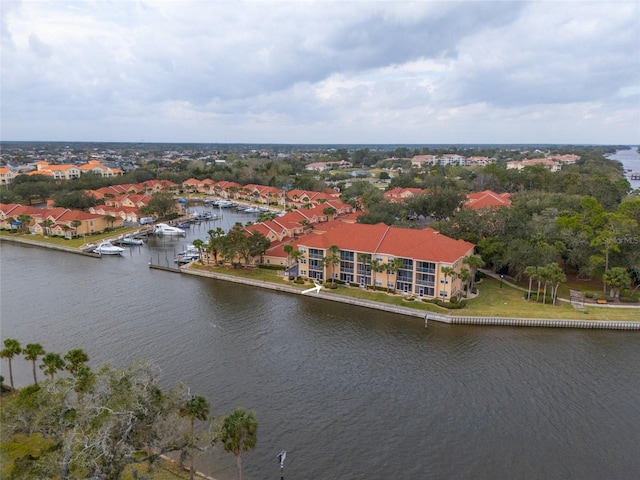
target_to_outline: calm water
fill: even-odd
[[[640,477],[640,374],[640,335],[634,332],[468,327],[431,324],[426,330],[419,320],[206,279],[148,270],[149,258],[172,258],[186,240],[152,242],[119,258],[96,259],[2,243],[0,249],[0,313],[2,339],[13,337],[24,343],[40,342],[49,350],[63,353],[73,347],[85,348],[95,364],[109,362],[119,367],[139,358],[152,359],[162,370],[167,387],[182,381],[211,400],[213,414],[220,415],[237,406],[255,410],[260,423],[258,448],[243,459],[246,479],[279,479],[277,452],[287,449],[285,479],[324,479],[628,479]],[[222,480],[235,478],[234,457],[223,452],[214,452],[200,458],[198,468]],[[16,383],[30,382],[30,367],[27,361],[14,361]],[[204,239],[207,227],[189,234]]]
[[[607,157],[621,162],[625,170],[625,174],[633,189],[637,189],[640,188],[640,181],[631,181],[628,170],[632,170],[634,172],[640,172],[640,154],[635,146],[627,150],[619,150],[614,154]]]

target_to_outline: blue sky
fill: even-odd
[[[575,1],[432,2],[428,1],[309,1],[305,0],[255,1],[1,0],[1,140],[307,143],[576,143],[640,144],[640,3],[636,1],[583,2]]]

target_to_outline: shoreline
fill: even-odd
[[[430,320],[442,323],[464,325],[499,326],[536,327],[559,328],[603,329],[616,330],[640,330],[640,322],[625,321],[537,318],[486,317],[448,315],[392,305],[334,294],[324,291],[307,294],[311,298],[316,298],[394,313],[424,319],[425,328]],[[306,295],[298,288],[223,274],[198,270],[193,270],[187,267],[175,268],[158,266],[149,264],[150,268],[154,268],[177,273],[216,279],[299,295]]]
[[[207,271],[190,269],[188,265],[180,268],[155,265],[150,262],[148,267],[155,269],[176,273],[198,276],[247,285],[275,291],[342,303],[402,315],[423,319],[426,327],[429,321],[436,321],[441,323],[465,325],[559,328],[601,329],[618,330],[640,330],[640,321],[617,321],[572,319],[534,318],[486,317],[442,314],[421,310],[339,295],[324,291],[308,294],[304,294],[302,289],[286,285],[281,285],[264,281]],[[24,245],[44,248],[82,255],[100,259],[100,255],[84,251],[79,248],[47,244],[33,240],[0,236],[0,245],[4,240]],[[630,306],[629,308],[639,308]]]

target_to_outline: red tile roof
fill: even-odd
[[[382,223],[374,225],[360,224],[351,224],[342,222],[324,234],[308,235],[299,240],[300,245],[313,248],[326,249],[333,245],[337,245],[340,249],[366,253],[388,255],[396,257],[409,258],[435,262],[446,262],[451,263],[468,254],[475,247],[471,243],[450,238],[430,228],[418,230],[390,227]]]
[[[485,208],[492,208],[508,206],[511,204],[510,195],[509,193],[505,193],[499,194],[489,190],[484,190],[486,191],[472,193],[467,195],[467,199],[465,206],[474,210],[479,210]]]

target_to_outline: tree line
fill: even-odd
[[[161,388],[159,382],[159,370],[148,363],[138,362],[121,370],[106,364],[94,370],[88,366],[89,356],[81,349],[72,349],[64,355],[45,351],[40,343],[30,343],[23,349],[17,339],[5,339],[0,357],[8,360],[12,395],[2,401],[1,421],[2,441],[0,445],[3,478],[68,478],[120,479],[128,468],[145,462],[152,469],[165,453],[178,452],[181,464],[188,460],[191,480],[194,476],[193,460],[198,453],[219,445],[236,457],[238,479],[242,480],[242,455],[256,448],[258,423],[254,412],[238,408],[216,419],[210,415],[210,403],[204,396],[192,394],[189,388],[180,385],[168,391]],[[12,361],[21,355],[32,364],[33,384],[18,390],[14,389]],[[46,379],[38,382],[36,365],[38,358]],[[136,470],[133,478],[146,478]],[[62,371],[68,372],[66,376],[55,376]]]

